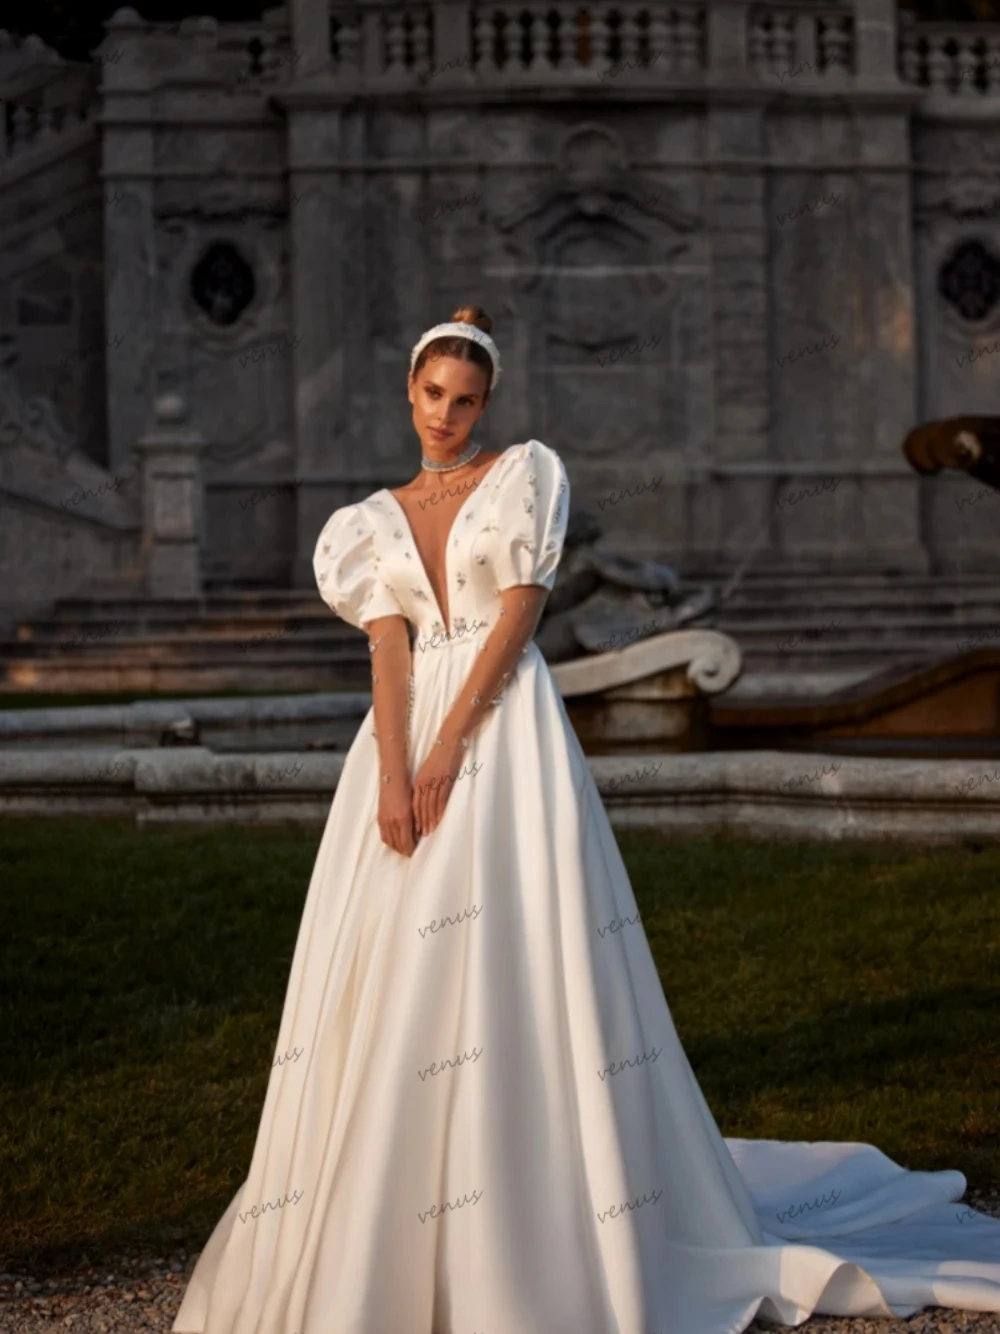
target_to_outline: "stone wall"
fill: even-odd
[[[918,421],[959,412],[1000,412],[994,340],[1000,312],[1000,30],[899,22],[889,0],[823,5],[712,0],[674,5],[553,3],[554,24],[524,26],[514,1],[435,0],[417,11],[381,0],[294,0],[255,24],[154,24],[119,9],[95,58],[99,80],[72,71],[87,114],[68,119],[48,82],[28,84],[23,48],[0,71],[11,107],[0,149],[2,331],[12,392],[51,407],[73,449],[109,471],[135,472],[136,441],[150,427],[156,395],[178,393],[204,442],[202,567],[211,582],[309,586],[314,537],[333,507],[413,475],[417,453],[404,392],[409,348],[423,329],[470,299],[490,309],[505,365],[505,380],[481,432],[491,448],[534,434],[562,452],[578,499],[599,512],[609,543],[695,569],[734,567],[754,548],[761,563],[799,569],[997,569],[1000,556],[994,501],[963,507],[960,479],[918,480],[900,454],[903,436]],[[69,311],[62,330],[39,337],[32,310]]]

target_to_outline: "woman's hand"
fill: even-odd
[[[411,857],[417,843],[412,806],[412,785],[406,771],[392,774],[388,783],[380,782],[380,789],[377,820],[382,840],[385,844],[405,857]]]
[[[439,745],[435,742],[431,747],[430,753],[418,772],[413,785],[412,807],[418,838],[432,833],[442,819],[454,782],[460,772],[467,750],[456,740]]]

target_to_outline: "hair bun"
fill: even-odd
[[[451,322],[461,322],[473,325],[488,335],[492,329],[492,321],[483,309],[477,306],[462,306],[451,315]]]

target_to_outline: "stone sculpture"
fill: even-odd
[[[575,505],[570,512],[561,563],[535,641],[550,663],[563,662],[588,654],[609,652],[671,630],[706,621],[719,604],[715,590],[705,587],[686,587],[678,573],[667,564],[637,560],[615,553],[596,551],[595,546],[603,531],[593,512]]]

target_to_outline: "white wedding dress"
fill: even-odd
[[[813,1313],[904,1317],[929,1304],[1000,1313],[1000,1221],[957,1204],[967,1185],[960,1171],[907,1171],[868,1143],[723,1139],[679,1042],[610,823],[546,661],[533,642],[473,738],[439,827],[407,859],[382,844],[376,820],[379,764],[370,711],[347,753],[310,881],[250,1170],[198,1259],[173,1327],[176,1334],[738,1334],[756,1317],[794,1326]],[[325,602],[352,624],[401,611],[416,629],[411,696],[411,763],[416,773],[500,606],[497,591],[520,583],[553,585],[569,513],[569,486],[559,455],[535,439],[506,450],[455,516],[448,540],[446,582],[454,622],[446,638],[434,595],[400,504],[386,489],[333,513],[319,538],[314,565]]]

